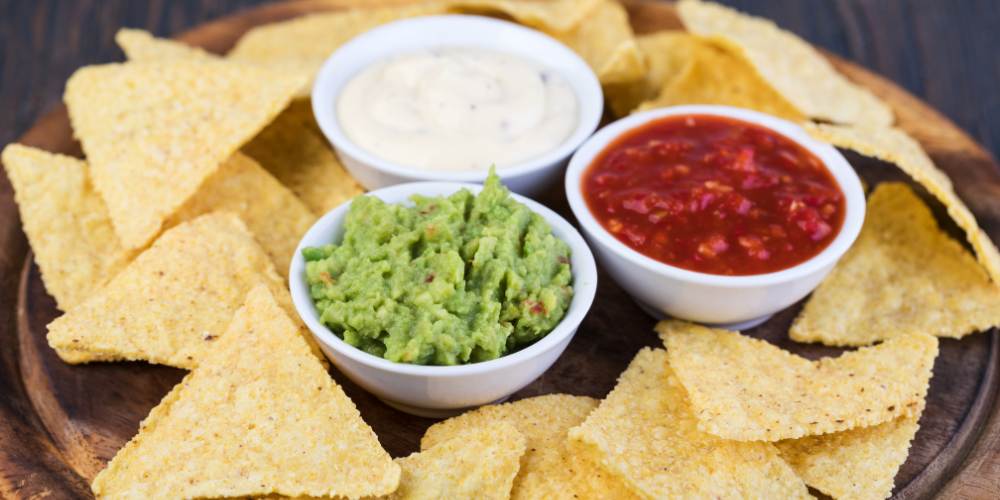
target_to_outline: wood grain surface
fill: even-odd
[[[183,374],[179,370],[136,363],[116,363],[75,366],[64,365],[44,343],[44,325],[57,314],[28,255],[7,180],[0,177],[0,340],[6,347],[0,354],[0,496],[73,498],[89,496],[88,481],[136,430],[138,423]],[[927,498],[938,495],[954,498],[995,498],[1000,488],[1000,424],[996,398],[1000,350],[1000,340],[996,333],[943,341],[922,424],[909,458],[897,477],[897,498]],[[640,346],[659,344],[651,331],[654,321],[639,310],[607,276],[602,273],[598,299],[571,346],[554,367],[516,397],[559,391],[602,397]],[[892,104],[903,127],[919,139],[934,158],[955,179],[957,189],[995,240],[1000,234],[1000,174],[989,154],[940,114],[891,83],[847,62],[835,61],[843,72],[870,88]],[[334,373],[394,457],[416,450],[419,436],[432,421],[405,415],[391,409]],[[330,2],[307,0],[291,4],[272,5],[199,27],[182,38],[217,51],[225,50],[245,29],[257,23],[286,18]],[[21,140],[54,151],[77,153],[63,109],[57,109],[37,122]],[[785,333],[798,308],[792,307],[750,333],[810,357],[833,354],[838,350],[791,343]],[[668,6],[632,1],[631,16],[639,31],[677,25]],[[849,159],[869,182],[904,179],[893,167],[853,155]],[[553,192],[544,201],[559,212],[568,214],[563,193]],[[147,19],[154,27],[167,21],[160,17]],[[166,7],[151,1],[148,12]],[[66,75],[54,75],[61,85]]]

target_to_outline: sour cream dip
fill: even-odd
[[[501,169],[542,154],[557,147],[569,137],[578,124],[579,104],[574,90],[562,76],[534,61],[502,52],[470,47],[445,46],[416,51],[391,57],[366,67],[345,85],[336,102],[336,116],[346,136],[361,148],[378,157],[407,166],[430,170],[455,171],[488,169],[492,164]]]

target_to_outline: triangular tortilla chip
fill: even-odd
[[[121,270],[138,253],[123,248],[114,232],[104,202],[90,184],[88,164],[78,159],[14,144],[4,150],[3,160],[16,191],[25,230],[29,237],[47,289],[56,299],[61,309],[67,311],[97,290]],[[211,211],[232,211],[244,220],[275,263],[281,275],[285,275],[298,240],[316,218],[299,200],[251,159],[241,154],[236,154],[203,184],[199,191],[163,226],[168,228]]]
[[[280,275],[285,277],[299,240],[316,219],[315,214],[306,207],[303,202],[252,159],[241,153],[236,153],[225,162],[178,211],[165,222],[165,227],[171,227],[179,223],[213,211],[227,211],[236,214],[243,220],[274,263]]]
[[[775,443],[782,457],[808,485],[836,499],[879,499],[890,498],[896,473],[907,458],[910,445],[919,427],[919,410],[917,415],[898,418],[875,426],[861,428],[820,436],[813,436]]]
[[[620,84],[605,85],[605,93],[610,107],[616,116],[623,116],[633,111],[642,103],[653,99],[659,95],[662,88],[671,80],[681,75],[687,67],[691,65],[694,58],[694,52],[704,46],[705,42],[698,37],[682,31],[667,30],[645,35],[637,36],[636,41],[646,69],[642,79]]]
[[[526,439],[528,450],[521,459],[521,466],[510,493],[510,499],[588,499],[611,498],[622,499],[630,496],[620,481],[583,455],[571,450],[566,434],[570,428],[579,425],[598,404],[593,398],[560,394],[553,394],[525,399],[510,403],[486,406],[436,424],[427,430],[421,441],[421,449],[427,450],[470,431],[487,431],[503,423],[513,425]]]
[[[699,431],[695,414],[681,385],[669,366],[666,351],[644,348],[636,356],[611,392],[581,425],[570,430],[569,438],[582,444],[604,467],[620,476],[639,494],[648,498],[810,498],[806,486],[779,456],[776,448],[771,443],[727,441]]]
[[[302,106],[292,105],[242,149],[245,153],[255,159],[301,199],[315,215],[322,215],[344,202],[364,191],[344,168],[324,138],[315,131],[311,109],[308,110],[308,116],[303,115]]]
[[[918,415],[924,399],[938,349],[937,338],[923,333],[893,338],[875,347],[868,347],[836,357],[810,361],[763,341],[733,332],[671,320],[659,323],[656,328],[667,347],[671,367],[687,391],[701,430],[723,438],[744,441],[774,441],[828,433],[874,425],[900,417]]]
[[[191,46],[173,40],[157,38],[144,30],[123,28],[118,30],[115,36],[115,41],[130,61],[158,61],[171,59],[206,60],[213,60],[221,58],[198,47]]]
[[[813,136],[838,147],[852,150],[865,156],[872,157],[894,164],[923,186],[947,208],[949,214],[959,227],[963,229],[979,260],[994,282],[1000,284],[1000,251],[978,224],[974,216],[954,191],[951,181],[944,172],[938,169],[924,151],[918,142],[901,130],[890,127],[854,127],[819,124],[808,124],[804,127]]]
[[[275,117],[288,103],[294,93],[303,83],[301,78],[222,61],[197,61],[173,59],[164,61],[89,66],[78,70],[67,83],[65,98],[75,135],[79,138],[91,167],[91,180],[107,205],[117,234],[126,248],[143,247],[156,236],[165,220],[177,210],[224,161]]]
[[[18,144],[12,144],[3,149],[2,160],[14,190],[24,229],[30,242],[46,288],[56,300],[59,308],[65,311],[80,303],[122,269],[131,260],[133,253],[122,246],[115,233],[104,202],[91,184],[86,163],[75,158],[51,153]]]
[[[445,13],[444,3],[434,3],[387,7],[353,9],[311,14],[280,22],[262,25],[251,29],[241,37],[234,48],[227,54],[228,59],[261,65],[290,74],[300,75],[312,80],[325,60],[339,47],[354,37],[380,25],[397,20],[417,16]]]
[[[906,184],[889,183],[879,185],[869,199],[865,224],[856,242],[829,275],[814,292],[789,332],[791,339],[802,342],[821,342],[827,345],[864,345],[902,335],[922,333],[955,338],[1000,325],[1000,289],[970,253],[939,229],[931,211]]]
[[[591,67],[602,85],[622,83],[641,79],[645,71],[645,66],[638,48],[626,10],[620,3],[614,0],[601,0],[598,4],[590,9],[582,21],[570,30],[565,32],[547,32],[552,36],[572,49]]]
[[[463,13],[505,14],[517,22],[547,32],[566,32],[581,24],[601,0],[552,0],[539,2],[535,1],[511,0],[448,0],[451,11]]]
[[[175,387],[142,423],[138,434],[118,452],[107,468],[96,477],[92,486],[97,497],[180,498],[222,497],[269,494],[358,497],[391,493],[397,486],[400,472],[346,394],[336,385],[299,336],[297,327],[264,285],[254,288],[214,347],[205,353],[202,365]]]
[[[398,488],[388,499],[417,500],[458,499],[467,498],[504,500],[511,497],[511,487],[520,466],[519,460],[526,450],[525,439],[510,423],[498,422],[492,427],[467,430],[404,458],[395,460],[402,470]]]
[[[198,60],[224,60],[222,56],[171,39],[157,38],[145,31],[136,29],[120,29],[116,34],[115,40],[125,53],[129,61],[157,61],[175,59]],[[308,103],[311,91],[312,72],[304,71],[293,61],[285,61],[275,60],[253,64],[259,67],[289,75],[298,75],[304,83],[295,94],[296,100],[304,100]]]
[[[834,69],[832,65],[812,46],[795,35],[781,29],[770,20],[747,15],[714,3],[694,0],[683,0],[677,4],[678,13],[687,30],[698,35],[708,37],[751,63],[765,80],[805,115],[834,123],[866,123],[886,126],[893,122],[893,115],[890,108],[867,90],[852,83]]]
[[[654,99],[640,105],[639,111],[669,106],[689,104],[713,104],[734,106],[751,109],[794,121],[801,121],[805,117],[779,93],[763,80],[748,62],[724,49],[698,38],[693,45],[691,40],[674,38],[681,45],[675,49],[686,53],[691,59],[675,77],[667,80]]]
[[[602,84],[612,84],[635,81],[641,79],[645,70],[626,11],[620,3],[614,0],[561,0],[545,2],[533,2],[502,0],[458,0],[447,2],[451,11],[483,13],[498,13],[508,15],[515,21],[538,29],[561,41],[580,55],[593,70]]]
[[[113,278],[107,285],[48,325],[48,341],[53,348],[78,354],[64,358],[69,362],[78,361],[81,350],[99,359],[143,360],[183,368],[193,368],[225,330],[233,314],[242,304],[248,291],[260,283],[267,284],[280,294],[285,288],[267,255],[240,220],[232,214],[210,214],[180,225],[164,233],[153,245]]]

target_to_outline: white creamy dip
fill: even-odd
[[[569,137],[578,124],[578,104],[575,92],[562,76],[533,61],[504,53],[475,48],[441,47],[395,56],[367,67],[346,84],[337,100],[337,118],[346,135],[358,146],[379,157],[404,165],[433,170],[466,170],[485,169],[495,164],[499,169],[542,154],[556,147]]]

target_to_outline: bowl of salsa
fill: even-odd
[[[638,113],[608,125],[584,144],[572,159],[566,175],[566,191],[572,209],[600,261],[618,283],[649,313],[738,328],[758,323],[810,293],[856,239],[864,219],[865,202],[861,182],[851,166],[835,148],[813,139],[796,124],[753,111],[723,106],[679,106]]]

